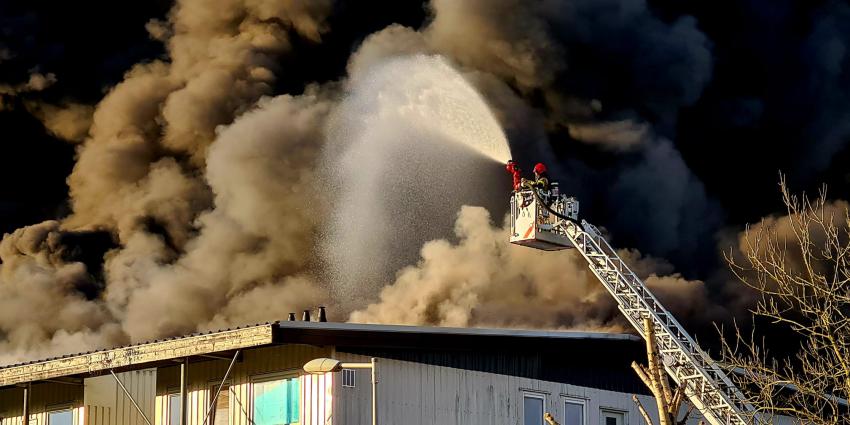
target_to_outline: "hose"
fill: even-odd
[[[581,224],[577,220],[567,216],[561,214],[552,209],[542,198],[537,188],[532,187],[531,189],[538,202],[543,205],[546,209],[548,211],[552,214],[561,219],[572,222],[581,228]]]

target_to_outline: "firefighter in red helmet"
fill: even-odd
[[[534,188],[543,192],[548,192],[550,189],[550,183],[548,175],[548,171],[546,167],[543,163],[537,163],[533,168],[535,180],[529,180],[523,179],[522,183],[522,187],[529,188],[529,189]]]

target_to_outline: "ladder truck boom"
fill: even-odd
[[[713,425],[731,424],[744,425],[754,422],[753,408],[731,380],[697,344],[670,312],[666,310],[637,275],[628,267],[595,226],[583,220],[578,221],[578,201],[559,194],[556,186],[551,192],[542,194],[535,190],[513,191],[511,202],[512,225],[510,242],[545,250],[576,249],[587,262],[591,271],[615,300],[620,311],[639,334],[646,339],[643,318],[649,318],[654,328],[661,358],[666,371],[677,384],[683,388],[690,402]]]

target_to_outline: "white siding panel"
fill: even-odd
[[[120,425],[146,425],[144,418],[132,403],[111,374],[103,376],[85,379],[84,405],[95,411],[89,411],[87,417],[95,417],[106,422],[97,422]],[[153,421],[156,410],[156,384],[157,370],[153,368],[116,374],[130,394],[148,418]],[[108,412],[109,418],[103,417]]]
[[[330,425],[333,417],[333,401],[332,394],[334,386],[334,381],[332,372],[324,375],[306,375],[301,377],[302,411],[301,415],[304,421],[302,425]]]
[[[629,394],[512,376],[388,359],[378,359],[378,389],[379,423],[415,425],[437,424],[446,425],[497,425],[510,424],[521,425],[524,390],[543,395],[545,399],[544,410],[553,414],[557,421],[563,421],[564,403],[567,396],[587,400],[587,425],[598,425],[600,408],[610,408],[626,412],[628,424],[637,425],[643,422]],[[371,392],[369,370],[358,370],[356,388],[343,388],[338,384],[334,425],[370,423]],[[368,357],[338,352],[336,357],[344,361],[368,362]],[[639,396],[644,406],[655,406],[652,397]],[[696,416],[690,423],[698,422]]]

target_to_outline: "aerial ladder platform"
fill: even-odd
[[[719,366],[697,344],[670,312],[653,295],[642,280],[628,267],[595,226],[584,220],[578,221],[578,200],[559,194],[557,186],[553,186],[549,192],[541,192],[533,189],[514,191],[511,200],[511,243],[549,251],[575,248],[587,262],[591,271],[615,300],[620,311],[638,333],[646,339],[643,318],[649,318],[654,328],[660,357],[668,374],[684,391],[692,405],[713,425],[733,424],[740,425],[757,423],[752,405],[748,403],[741,392]]]

